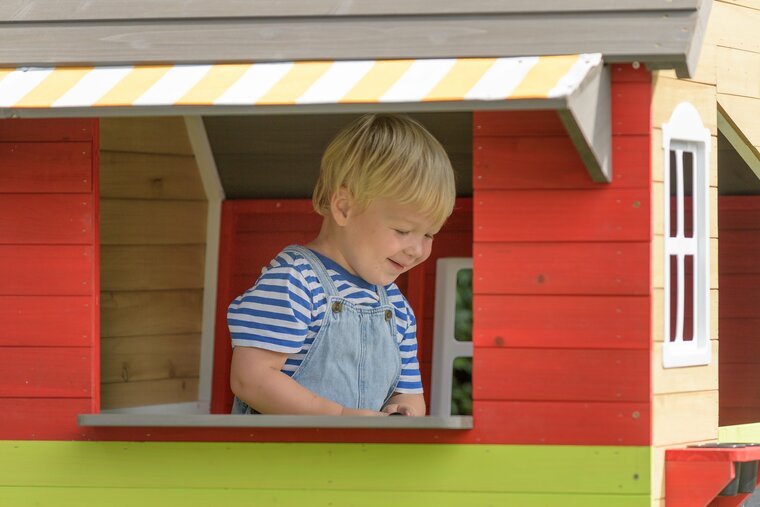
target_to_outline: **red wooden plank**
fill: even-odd
[[[612,189],[604,191],[591,190],[543,191],[478,191],[474,211],[475,221],[474,240],[478,242],[485,241],[648,241],[650,237],[650,222],[649,191],[645,189]]]
[[[90,429],[77,426],[77,414],[90,413],[90,399],[83,398],[0,398],[0,412],[3,416],[0,426],[0,439],[9,440],[78,440],[89,439]]]
[[[755,406],[747,407],[736,407],[728,406],[721,402],[719,410],[719,427],[734,425],[756,423],[760,422],[760,407]]]
[[[92,244],[93,222],[92,199],[88,194],[17,194],[10,194],[0,197],[0,244]]]
[[[647,135],[617,135],[612,137],[612,161],[613,181],[608,186],[622,188],[646,188],[650,186],[651,178],[651,137]]]
[[[566,135],[566,130],[555,110],[544,110],[542,111],[477,111],[473,113],[473,136],[477,138],[483,136],[511,136],[544,135],[554,136],[561,135]]]
[[[25,193],[29,192],[48,193],[90,193],[92,186],[92,161],[91,144],[87,142],[72,142],[68,143],[0,143],[0,160],[4,161],[0,167],[0,193]]]
[[[473,340],[476,347],[527,347],[566,348],[617,348],[648,349],[650,341],[650,299],[646,297],[518,296],[476,294],[473,303]]]
[[[720,241],[719,272],[721,275],[728,274],[760,274],[760,233],[760,226],[756,230],[720,230]]]
[[[93,287],[95,280],[93,254],[93,247],[87,246],[0,246],[0,295],[91,295],[98,287]]]
[[[268,233],[273,231],[282,232],[292,232],[301,233],[307,231],[313,231],[318,232],[323,218],[312,211],[305,212],[277,213],[265,213],[257,214],[252,212],[241,214],[237,216],[238,225],[237,232],[259,232]]]
[[[546,445],[650,445],[650,408],[648,403],[570,402],[490,401],[474,401],[473,416],[480,432],[486,436],[482,443],[505,444]]]
[[[613,135],[649,135],[651,128],[651,82],[617,82],[612,85],[611,98],[612,120],[612,129]]]
[[[724,361],[727,363],[733,363],[754,362],[760,355],[760,309],[757,318],[751,319],[741,319],[724,317],[721,315],[719,319],[720,355],[721,365]],[[719,307],[723,310],[723,304]]]
[[[758,309],[757,301],[760,300],[760,275],[754,274],[721,274],[720,279],[720,303],[719,310],[720,318],[740,318],[751,319],[760,317],[760,309]]]
[[[597,295],[649,295],[650,288],[649,243],[608,243],[475,243],[473,291],[477,294],[492,294]]]
[[[723,235],[724,231],[733,230],[757,230],[760,226],[760,196],[719,196],[718,201],[718,218],[720,234]]]
[[[611,80],[613,83],[628,82],[636,82],[651,83],[651,73],[642,65],[638,65],[638,68],[634,67],[634,64],[630,63],[618,64],[611,65]]]
[[[0,397],[71,397],[78,398],[90,396],[90,349],[77,347],[2,347],[0,351]]]
[[[473,398],[478,400],[531,401],[593,401],[648,402],[650,394],[650,350],[572,349],[479,348],[474,356],[473,369],[475,380]]]
[[[37,142],[72,141],[89,141],[96,137],[98,129],[98,120],[85,118],[76,119],[64,118],[60,119],[6,119],[0,120],[0,141]]]
[[[19,297],[15,296],[0,296],[0,346],[90,346],[93,339],[91,325],[94,314],[92,297],[42,296]]]

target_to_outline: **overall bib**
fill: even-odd
[[[361,408],[379,411],[393,393],[398,382],[401,369],[401,361],[396,329],[395,313],[383,286],[376,286],[381,306],[374,308],[359,306],[340,296],[324,265],[312,251],[302,246],[290,245],[286,250],[294,250],[304,256],[311,265],[324,289],[327,300],[321,326],[301,364],[291,378],[318,395],[350,408]],[[248,405],[236,397],[232,409],[232,414],[244,414],[255,413]]]

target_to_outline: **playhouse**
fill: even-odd
[[[70,2],[0,5],[0,158],[0,505],[21,505],[135,505],[384,505],[400,501],[424,505],[739,506],[755,491],[760,448],[717,446],[716,442],[760,442],[759,332],[760,136],[760,5],[754,0],[637,0],[616,8],[595,0],[564,2],[367,2],[161,2]],[[229,340],[224,313],[229,302],[254,282],[261,268],[283,245],[308,241],[320,225],[308,199],[328,139],[356,115],[373,111],[403,112],[422,122],[445,146],[457,174],[458,205],[434,244],[432,257],[398,281],[417,314],[420,363],[430,414],[421,418],[353,418],[229,415]],[[443,330],[454,317],[447,280],[472,265],[472,345],[447,342]],[[450,395],[443,368],[452,357],[472,354],[472,414],[452,414],[437,401]]]

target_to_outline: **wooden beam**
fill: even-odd
[[[752,144],[732,120],[720,104],[718,104],[718,128],[741,158],[755,175],[760,179],[760,152],[757,147]]]

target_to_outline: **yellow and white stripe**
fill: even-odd
[[[366,103],[402,103],[456,101],[487,101],[552,98],[569,95],[581,84],[591,69],[602,64],[600,54],[509,58],[405,60],[326,61],[239,64],[33,68],[0,69],[0,108],[62,108],[160,106],[231,106]]]

